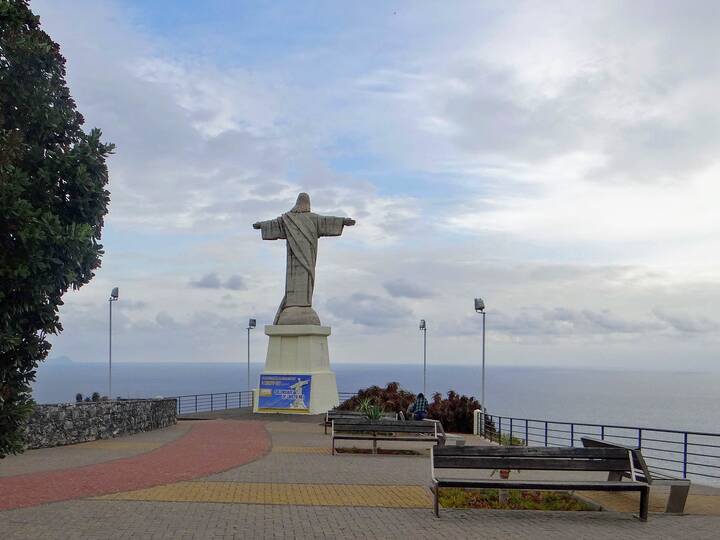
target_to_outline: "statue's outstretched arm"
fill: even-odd
[[[356,222],[354,219],[350,218],[345,218],[344,221],[344,225],[347,226],[353,226],[357,223]]]
[[[253,223],[253,228],[262,231],[262,238],[265,240],[271,240],[284,239],[286,238],[282,224],[282,220],[279,218]]]

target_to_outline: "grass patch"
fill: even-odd
[[[487,439],[498,443],[503,446],[525,446],[525,440],[505,433],[499,435],[497,432],[486,432],[485,437]]]
[[[509,490],[508,502],[504,504],[500,503],[497,489],[481,489],[442,488],[439,499],[442,507],[449,508],[515,509],[530,510],[565,511],[591,511],[597,509],[563,492]]]

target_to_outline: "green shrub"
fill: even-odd
[[[383,416],[385,411],[382,407],[374,403],[371,398],[367,398],[361,401],[358,411],[362,412],[368,420],[380,420]]]
[[[470,396],[460,395],[451,390],[447,394],[447,398],[443,398],[440,393],[435,393],[428,409],[428,418],[440,420],[445,430],[450,432],[465,433],[472,433],[474,422],[474,411],[481,408],[480,404],[474,397]]]
[[[415,401],[415,394],[401,389],[399,383],[395,382],[389,382],[384,389],[378,386],[373,386],[366,389],[361,389],[358,394],[340,404],[338,408],[344,410],[358,410],[363,401],[368,399],[386,412],[396,412],[406,411],[410,404]]]
[[[439,393],[434,394],[433,398],[429,405],[428,418],[440,420],[445,431],[461,433],[473,433],[474,410],[481,408],[479,403],[475,398],[457,394],[453,391],[449,391],[446,399]],[[365,411],[360,407],[374,404],[379,407],[382,411],[405,412],[416,399],[416,395],[400,388],[399,382],[392,382],[387,384],[386,388],[375,386],[360,390],[357,395],[343,402],[338,408],[345,410],[358,410]],[[485,429],[488,436],[493,436],[496,432],[494,424],[490,419],[486,418]]]

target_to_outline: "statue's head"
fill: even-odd
[[[309,212],[311,211],[310,202],[310,198],[308,194],[303,192],[298,195],[296,203],[294,207],[289,212],[299,212],[297,213]]]

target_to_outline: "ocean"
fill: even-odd
[[[486,370],[486,404],[490,414],[548,420],[611,424],[720,433],[720,373],[580,369],[541,367],[508,367],[488,366]],[[113,395],[132,398],[238,391],[246,389],[246,363],[122,363],[113,363]],[[108,383],[107,364],[50,361],[41,364],[33,390],[35,400],[42,404],[74,401],[76,392],[89,395],[96,391],[107,395]],[[397,381],[407,390],[422,391],[422,366],[403,364],[352,364],[334,363],[339,392],[353,392],[371,385]],[[480,398],[480,370],[478,366],[444,365],[428,367],[428,394],[452,390]],[[256,382],[263,365],[251,364],[251,380]]]

